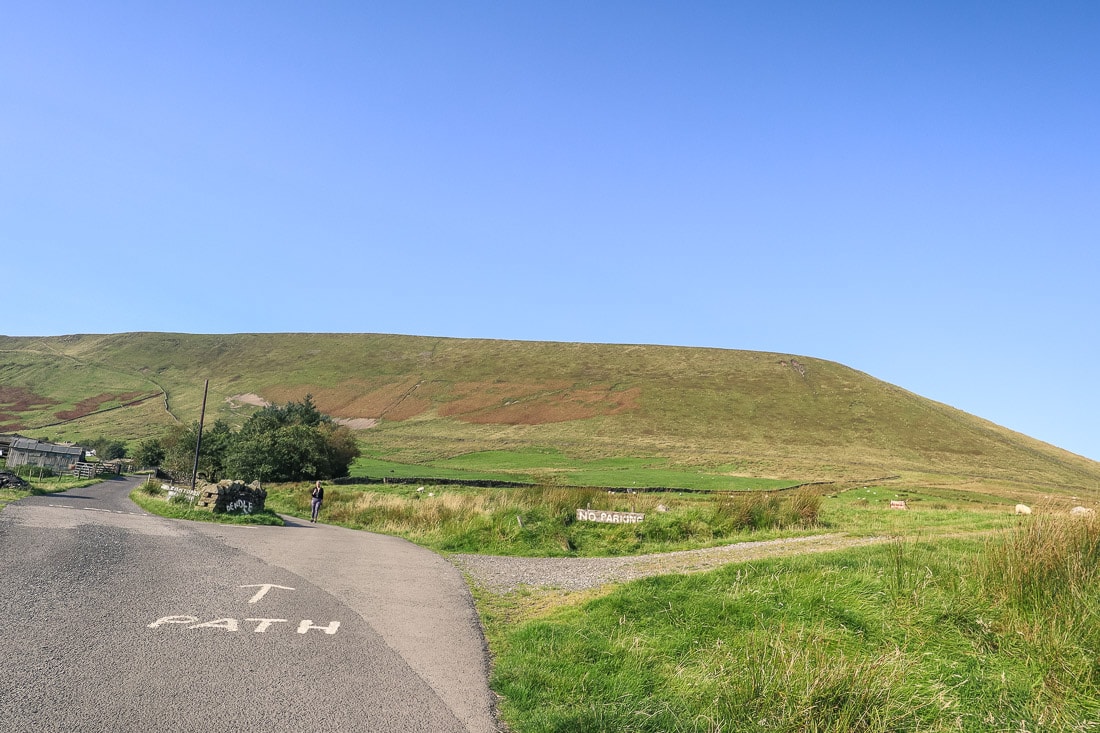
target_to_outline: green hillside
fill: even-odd
[[[701,348],[503,341],[363,334],[263,334],[209,335],[134,333],[33,338],[0,337],[0,431],[74,441],[102,435],[129,440],[159,435],[171,422],[198,420],[204,380],[211,380],[206,418],[241,423],[261,399],[281,403],[311,394],[322,411],[354,422],[368,455],[406,463],[436,462],[483,451],[556,450],[577,462],[619,457],[653,457],[668,465],[756,477],[799,480],[864,480],[898,475],[908,483],[965,485],[981,489],[1075,493],[1100,491],[1100,464],[911,393],[840,364],[801,356]]]

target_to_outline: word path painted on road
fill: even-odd
[[[146,626],[151,629],[158,629],[165,626],[184,626],[188,629],[218,629],[229,632],[240,632],[243,626],[246,631],[250,630],[255,633],[266,633],[271,629],[292,628],[278,625],[291,623],[287,619],[258,617],[249,617],[242,619],[228,616],[201,622],[198,616],[186,614],[163,616]],[[303,635],[313,631],[320,631],[327,635],[334,635],[340,627],[340,621],[332,621],[327,624],[317,624],[311,619],[303,619],[297,623],[296,632]],[[249,604],[259,603],[273,589],[294,591],[294,588],[270,583],[239,585],[240,589],[258,589],[249,600]]]
[[[204,629],[208,628],[219,629],[230,632],[241,631],[242,621],[255,624],[251,631],[257,633],[264,633],[278,624],[288,624],[288,619],[260,618],[246,618],[242,620],[227,617],[200,622],[199,617],[188,615],[173,615],[160,618],[149,624],[148,628],[156,629],[166,625],[185,625],[189,629]],[[297,634],[306,634],[314,630],[323,632],[328,635],[334,635],[340,626],[340,621],[333,621],[326,625],[315,624],[313,620],[307,619],[300,621],[297,626]]]

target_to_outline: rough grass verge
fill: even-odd
[[[761,539],[761,533],[811,529],[816,527],[821,498],[801,491],[782,497],[748,493],[720,500],[712,496],[659,493],[610,493],[604,490],[555,487],[488,489],[381,484],[364,486],[334,486],[327,488],[323,512],[324,521],[352,528],[397,535],[442,552],[529,556],[616,556],[713,545],[747,539]],[[268,505],[283,513],[304,517],[309,513],[309,483],[268,486]],[[577,509],[643,513],[643,523],[614,525],[577,520]]]
[[[650,578],[623,584],[604,595],[522,617],[514,595],[477,594],[494,660],[492,686],[502,697],[501,712],[507,724],[526,733],[561,731],[707,732],[730,731],[930,732],[951,731],[1082,731],[1100,728],[1100,584],[1094,555],[1096,527],[1052,518],[1045,527],[1021,526],[990,540],[913,540],[822,555],[732,565],[708,573]],[[1073,604],[1034,603],[1035,589],[1016,590],[1021,576],[1043,586],[1039,598],[1074,598]],[[1073,576],[1031,572],[1030,568],[1056,566],[1085,571]]]

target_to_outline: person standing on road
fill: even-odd
[[[317,481],[312,491],[311,514],[311,522],[316,523],[323,500],[324,490],[320,481]]]

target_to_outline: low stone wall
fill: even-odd
[[[265,508],[266,490],[261,487],[258,481],[248,484],[238,480],[224,480],[214,484],[203,484],[199,489],[199,494],[194,504],[195,508],[208,510],[215,513],[244,514],[251,514],[261,511]]]

